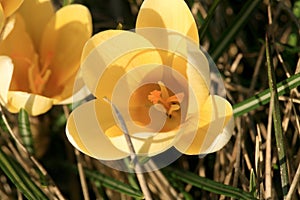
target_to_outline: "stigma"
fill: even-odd
[[[160,88],[160,90],[152,90],[148,96],[148,100],[155,105],[157,104],[161,104],[165,109],[164,113],[165,112],[168,118],[172,119],[172,113],[176,111],[180,110],[180,104],[182,101],[184,97],[184,95],[182,92],[171,96],[170,97],[169,92],[165,85],[164,86],[163,82],[159,81],[158,84]]]

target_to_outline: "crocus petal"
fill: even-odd
[[[204,154],[218,151],[219,150],[225,146],[229,141],[232,135],[232,134],[234,127],[234,122],[233,117],[231,117],[229,123],[228,121],[227,125],[225,121],[226,126],[225,127],[221,133],[217,135],[217,136],[213,142],[211,144],[206,150],[201,151],[201,154]]]
[[[5,19],[3,8],[1,4],[0,5],[0,34],[2,30],[4,25]]]
[[[23,0],[1,0],[1,4],[4,12],[4,15],[7,17],[14,13],[20,6],[22,4]]]
[[[147,156],[149,157],[154,156],[165,151],[174,145],[176,138],[177,131],[169,131],[171,132],[167,132],[155,134],[151,132],[147,132],[135,134],[131,135],[131,141],[133,145],[135,151],[138,156]],[[129,150],[128,145],[124,136],[125,135],[109,138],[115,147],[118,147],[123,149],[124,151],[129,153]]]
[[[35,49],[39,49],[40,39],[41,41],[42,34],[47,23],[54,14],[55,13],[52,4],[51,0],[25,0],[21,7],[20,7],[18,11],[22,16],[24,19],[26,24],[26,28],[28,32],[33,39],[33,41]],[[6,0],[9,1],[11,0]]]
[[[221,97],[216,95],[212,95],[211,97],[212,113],[212,118],[204,141],[201,149],[201,153],[209,153],[213,152],[217,149],[220,149],[224,146],[218,146],[212,145],[215,141],[219,144],[226,144],[228,141],[228,136],[226,131],[224,135],[225,136],[226,136],[227,141],[224,141],[224,143],[216,141],[216,138],[223,134],[224,129],[228,124],[230,122],[228,129],[229,128],[233,127],[233,124],[231,120],[233,113],[232,107],[230,103],[225,99]],[[212,150],[210,151],[212,152],[208,152],[208,149]],[[201,112],[200,114],[200,121],[201,119]],[[232,131],[230,131],[230,134],[232,134]],[[206,111],[203,112],[207,113]]]
[[[81,151],[95,158],[103,160],[112,160],[124,158],[130,154],[127,142],[123,133],[117,124],[117,122],[112,113],[111,105],[103,101],[93,100],[82,105],[72,112],[68,119],[66,132],[69,140],[73,145]],[[157,134],[149,132],[131,134],[131,139],[135,150],[138,155],[150,156],[155,155],[166,150],[172,146],[174,142],[174,138],[177,132],[175,131],[165,133]],[[85,117],[89,115],[89,119]],[[100,141],[102,145],[98,145]]]
[[[228,101],[221,97],[215,95],[211,95],[204,104],[200,106],[199,117],[200,118],[198,126],[198,131],[190,145],[187,149],[183,149],[183,147],[187,147],[187,145],[179,143],[175,145],[177,149],[185,154],[196,155],[206,153],[210,153],[215,151],[223,147],[228,141],[232,133],[231,129],[232,129],[232,121],[230,121],[232,114],[232,108]],[[184,135],[189,133],[187,132],[182,135],[179,141],[183,143],[185,142]],[[228,124],[229,126],[223,132],[223,130]],[[218,140],[215,139],[218,138]]]
[[[137,18],[136,27],[137,29],[144,28],[150,28],[152,27],[163,28],[167,30],[172,30],[177,32],[192,39],[196,44],[199,44],[199,40],[197,27],[193,16],[185,2],[182,0],[174,0],[171,2],[168,0],[145,0],[142,5],[138,14]]]
[[[78,72],[77,76],[73,76],[71,79],[67,81],[61,93],[57,96],[55,96],[53,97],[55,106],[56,105],[61,105],[68,104],[80,101],[82,100],[91,94],[91,93],[85,85],[83,80],[79,73]]]
[[[13,73],[13,69],[14,67],[12,62],[10,58],[5,56],[0,56],[0,73],[2,76],[0,80],[0,102],[2,105],[6,105],[7,101],[8,94],[9,88]]]
[[[29,86],[28,75],[28,71],[29,67],[35,64],[37,57],[32,41],[26,30],[25,24],[23,18],[19,14],[15,14],[9,19],[8,23],[11,28],[6,34],[8,34],[0,42],[0,54],[8,56],[12,59],[14,66],[14,73],[13,78],[11,82],[10,90],[23,91],[28,91]]]
[[[103,101],[93,100],[80,106],[73,111],[68,119],[66,127],[66,131],[68,139],[76,148],[84,153],[96,158],[104,160],[111,160],[120,159],[125,157],[129,155],[127,152],[122,151],[115,147],[104,133],[105,131],[113,125],[114,119],[112,115],[112,111],[109,104]]]
[[[53,100],[46,97],[34,94],[27,93],[25,92],[21,92],[9,91],[8,94],[8,101],[6,105],[6,107],[10,112],[15,113],[19,112],[20,109],[23,108],[27,111],[29,115],[36,116],[42,114],[46,112],[51,108],[53,104]]]
[[[204,103],[207,99],[209,95],[209,74],[205,73],[203,73],[195,67],[190,65],[188,65],[187,70],[188,81],[190,88],[190,93],[194,95],[196,95],[195,96],[197,100],[197,104],[200,105],[204,104]],[[205,63],[208,61],[202,60],[204,61],[203,65],[207,65]]]
[[[162,62],[160,56],[151,43],[141,36],[131,32],[125,31],[121,33],[109,31],[99,32],[95,37],[109,38],[104,42],[100,42],[96,48],[89,52],[88,56],[84,60],[81,66],[83,80],[91,92],[97,97],[102,98],[106,96],[110,97],[114,85],[120,78],[123,75],[129,70],[133,68],[148,64],[161,64]],[[100,78],[104,84],[100,84]]]
[[[87,41],[83,49],[81,58],[81,62],[85,62],[84,61],[87,57],[92,51],[93,50],[102,43],[106,41],[119,34],[121,34],[125,32],[121,30],[106,30],[108,31],[103,31],[96,34]]]
[[[82,50],[85,43],[90,37],[92,33],[92,26],[90,13],[88,9],[81,5],[70,5],[62,8],[56,12],[47,25],[44,31],[40,48],[40,52],[42,67],[48,66],[48,69],[51,70],[51,75],[45,90],[45,95],[50,96],[54,96],[61,92],[61,88],[65,83],[68,80],[75,74],[79,67]]]

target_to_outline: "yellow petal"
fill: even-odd
[[[3,8],[1,4],[0,5],[0,33],[1,33],[5,22],[5,18]]]
[[[206,99],[208,100],[205,103],[200,105],[198,129],[196,134],[193,140],[190,145],[187,149],[182,148],[189,146],[186,144],[176,144],[177,149],[182,152],[186,154],[190,154],[194,155],[213,152],[223,147],[227,143],[230,138],[232,134],[232,129],[233,125],[231,119],[233,113],[232,108],[228,101],[221,97],[213,95]],[[184,137],[190,137],[186,133],[182,135],[182,140],[179,140],[181,143],[184,142]],[[228,126],[224,131],[223,129],[228,125]]]
[[[23,0],[1,0],[1,2],[0,2],[2,6],[4,13],[5,16],[7,17],[14,13],[20,6],[23,2]]]
[[[154,27],[173,30],[183,35],[188,37],[193,40],[197,44],[199,44],[199,40],[197,27],[191,11],[183,0],[174,0],[171,2],[168,0],[145,0],[142,5],[138,14],[136,25],[136,29],[145,28],[149,28]]]
[[[232,118],[233,114],[232,106],[230,104],[227,100],[221,97],[216,95],[212,95],[211,102],[212,100],[212,112],[213,112],[211,121],[204,141],[201,149],[201,153],[209,153],[213,152],[217,149],[221,149],[228,141],[230,138],[232,134],[233,129],[229,132],[225,132],[224,131],[225,135],[221,135],[223,134],[223,130],[228,124],[230,121],[230,127],[233,127],[233,123],[229,120]],[[222,139],[224,139],[223,144],[222,141],[217,142],[216,138],[221,136]],[[219,145],[222,144],[222,146],[217,146],[215,147],[214,141],[216,141]],[[226,138],[222,138],[224,136],[226,136]],[[232,128],[228,129],[229,130]]]
[[[103,160],[114,160],[123,158],[128,156],[128,153],[124,152],[120,150],[112,144],[108,137],[105,135],[105,131],[109,128],[114,125],[114,119],[111,112],[110,105],[103,101],[93,100],[84,104],[77,108],[73,111],[68,119],[66,129],[67,137],[74,147],[86,154],[95,158]],[[127,146],[118,146],[121,148]]]
[[[105,30],[107,31],[103,31],[96,34],[87,41],[83,49],[81,58],[81,62],[85,62],[84,61],[87,57],[92,51],[93,50],[99,45],[104,42],[119,34],[121,34],[125,32],[121,30]]]
[[[85,51],[90,53],[88,55],[84,60],[81,66],[83,79],[88,88],[93,94],[101,99],[106,96],[110,98],[113,88],[116,83],[125,73],[133,68],[148,64],[161,64],[162,62],[158,53],[151,43],[141,36],[131,32],[125,31],[121,33],[112,31],[104,31],[95,36],[99,38],[110,38],[103,42],[98,42],[102,39],[95,43],[99,43],[95,49]]]
[[[84,44],[90,37],[92,33],[92,25],[90,13],[88,9],[81,5],[73,5],[66,6],[57,11],[45,28],[42,39],[40,49],[41,68],[48,65],[51,72],[51,76],[45,89],[45,91],[49,91],[49,94],[45,95],[50,96],[56,95],[50,93],[55,88],[62,87],[65,82],[75,75],[79,67],[80,58]]]
[[[25,20],[26,26],[26,28],[31,37],[32,37],[35,49],[39,49],[39,46],[42,35],[43,32],[47,23],[54,14],[54,8],[53,8],[51,0],[25,0],[24,2],[18,11],[22,16]],[[11,0],[6,0],[9,1]]]
[[[205,154],[215,152],[219,150],[225,146],[229,141],[232,135],[234,127],[234,122],[233,117],[231,117],[228,123],[223,123],[227,125],[223,128],[223,129],[221,133],[217,135],[217,136],[211,144],[211,145],[204,150],[204,148],[201,152],[201,154]]]
[[[82,105],[73,111],[68,119],[66,132],[69,140],[73,145],[81,151],[95,158],[103,160],[114,160],[123,158],[129,155],[129,148],[123,133],[117,125],[117,122],[113,115],[110,105],[103,101],[93,100]],[[175,131],[166,133],[156,134],[152,132],[146,132],[130,133],[132,142],[137,155],[150,156],[157,155],[157,154],[166,150],[172,146],[174,142],[174,138],[177,132]]]
[[[7,100],[9,88],[11,81],[14,67],[12,62],[10,58],[5,56],[0,56],[0,72],[1,76],[0,83],[0,103],[5,106],[7,102]]]
[[[31,65],[36,64],[36,53],[32,41],[30,37],[26,31],[26,29],[23,18],[19,14],[15,14],[9,19],[8,23],[12,28],[7,34],[0,42],[0,54],[9,56],[12,60],[14,65],[14,72],[10,88],[11,90],[20,91],[28,91],[29,86],[28,75],[28,70]]]
[[[77,102],[85,98],[89,95],[91,94],[87,87],[86,87],[80,74],[80,73],[76,75],[78,76],[73,76],[71,79],[67,81],[61,93],[57,96],[55,96],[53,97],[55,106],[56,105],[61,105],[73,103]]]
[[[196,68],[196,67],[192,65],[188,65],[187,69],[188,83],[190,88],[189,92],[191,96],[192,95],[195,96],[197,100],[197,104],[200,105],[204,104],[207,99],[209,95],[210,81],[208,69],[207,59],[202,59],[202,64],[203,70],[200,70]]]
[[[163,152],[167,150],[173,146],[176,140],[176,134],[178,134],[176,129],[176,131],[165,132],[156,134],[152,132],[144,132],[133,134],[131,136],[131,141],[135,150],[136,154],[139,156],[144,156],[151,157]],[[125,151],[129,153],[129,149],[125,138],[123,134],[120,136],[114,137],[110,138],[110,139],[114,146],[121,148]]]
[[[19,112],[20,109],[23,108],[27,111],[29,115],[35,116],[46,113],[53,105],[53,100],[49,98],[42,96],[28,93],[24,92],[10,91],[8,93],[8,101],[6,107],[10,112],[15,113]]]

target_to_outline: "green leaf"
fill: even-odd
[[[243,200],[255,199],[250,192],[246,192],[238,188],[227,185],[205,178],[199,176],[191,172],[187,171],[182,171],[172,168],[166,168],[162,170],[167,176],[166,175],[167,178],[171,176],[173,179],[181,181],[192,185],[196,187],[216,194],[225,195],[225,196]]]
[[[243,26],[251,16],[251,15],[254,10],[258,5],[258,4],[262,2],[261,0],[248,0],[244,5],[240,12],[238,14],[235,18],[235,20],[228,27],[223,33],[219,39],[216,43],[216,44],[209,52],[213,60],[217,60],[219,57],[226,49],[237,33],[241,30]]]
[[[4,132],[8,132],[8,130],[1,116],[0,119],[0,127]]]
[[[66,6],[71,4],[75,1],[73,0],[63,0],[63,6]]]
[[[288,170],[286,158],[286,150],[284,138],[283,133],[281,116],[279,103],[278,96],[278,91],[276,83],[275,72],[271,56],[271,47],[269,44],[269,37],[266,33],[266,56],[268,71],[268,79],[270,92],[273,104],[274,104],[274,108],[272,110],[274,129],[276,141],[278,158],[280,162],[280,172],[282,191],[285,199],[288,192],[289,183],[288,174]]]
[[[8,177],[17,188],[23,193],[26,198],[32,200],[38,199],[45,200],[49,198],[40,190],[40,189],[30,178],[30,177],[24,169],[14,160],[10,157],[5,154],[0,147],[0,167],[2,170]]]
[[[211,6],[208,12],[208,14],[204,21],[204,22],[201,26],[200,30],[199,31],[199,35],[200,41],[202,40],[206,32],[208,25],[212,18],[214,14],[217,7],[221,1],[222,0],[215,0]]]
[[[256,183],[256,177],[253,169],[251,169],[250,173],[250,177],[249,190],[250,192],[253,196],[257,196],[256,189],[257,189],[256,186],[257,188]]]
[[[23,143],[25,148],[26,148],[29,153],[33,155],[35,151],[34,150],[33,140],[31,131],[30,126],[29,118],[28,114],[25,109],[21,108],[18,115],[18,120],[19,130],[21,137]]]
[[[270,102],[270,96],[271,98],[270,89],[267,89],[257,94],[252,97],[241,102],[237,104],[233,105],[234,116],[237,117],[242,115],[253,110],[254,110],[260,106],[264,105]],[[293,89],[299,86],[300,84],[300,73],[293,75],[289,78],[281,82],[276,85],[277,89],[278,95],[282,95],[288,93]]]
[[[143,195],[141,191],[136,189],[131,186],[124,183],[115,179],[105,175],[97,171],[90,170],[88,169],[84,169],[85,176],[92,180],[97,181],[99,181],[101,184],[103,186],[116,191],[127,195],[136,198],[143,199],[144,196]]]

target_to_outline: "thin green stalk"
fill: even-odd
[[[74,0],[63,0],[63,6],[65,6],[73,3]]]
[[[98,182],[97,184],[101,184],[101,186],[105,187],[110,189],[135,198],[142,199],[143,197],[143,193],[140,192],[140,190],[133,187],[118,180],[94,170],[90,170],[86,168],[83,168],[84,174],[85,172],[86,177],[93,181]],[[78,173],[78,169],[74,166],[70,166],[66,165],[65,166],[70,168],[67,169],[70,169],[75,172]]]
[[[209,52],[213,60],[217,60],[219,57],[227,47],[234,38],[236,34],[240,31],[242,27],[247,21],[254,10],[262,0],[248,0],[244,5],[243,7],[229,27],[224,31],[222,35],[219,39],[216,44]]]
[[[40,189],[30,178],[28,174],[23,170],[21,166],[20,166],[13,160],[6,155],[0,148],[0,167],[3,171],[9,178],[20,191],[25,195],[27,199],[48,199],[48,198]]]
[[[285,199],[288,192],[289,183],[288,178],[288,172],[286,158],[286,153],[283,134],[282,127],[282,123],[280,113],[279,103],[277,90],[276,85],[276,81],[274,69],[273,64],[271,60],[270,53],[270,48],[268,35],[266,33],[266,55],[268,71],[268,76],[269,86],[271,94],[271,97],[274,104],[274,109],[272,110],[273,120],[275,135],[278,154],[279,160],[280,170],[281,180],[282,192]]]
[[[169,168],[165,168],[161,171],[167,175],[165,176],[174,182],[175,182],[179,180],[186,183],[190,184],[196,187],[213,193],[218,194],[237,199],[246,200],[256,199],[251,193],[247,192],[244,191],[238,188],[228,185],[223,184],[203,177],[198,176],[192,172],[179,170],[172,168],[167,167]]]
[[[142,172],[142,169],[137,158],[135,150],[132,142],[130,136],[129,132],[126,125],[125,121],[122,116],[118,109],[109,99],[105,98],[103,99],[112,106],[112,108],[118,119],[125,137],[130,153],[131,162],[132,162],[134,166],[133,166],[136,173],[136,175],[142,191],[146,200],[152,200],[151,194],[146,182],[146,180]]]
[[[233,104],[234,116],[236,117],[240,116],[258,108],[258,107],[266,104],[270,102],[271,95],[270,93],[270,89],[267,89],[255,95],[254,96],[234,105]],[[281,82],[276,85],[278,95],[282,95],[288,93],[293,89],[299,86],[300,86],[300,73],[293,75],[289,78]]]
[[[206,17],[204,22],[201,27],[199,31],[199,34],[200,42],[201,40],[204,36],[206,32],[208,25],[212,18],[215,12],[215,11],[221,0],[215,0],[211,6],[208,11],[207,17]]]
[[[24,145],[24,146],[31,155],[34,155],[35,151],[33,143],[32,133],[30,127],[29,117],[28,114],[24,108],[20,109],[18,116],[18,120],[19,132],[21,136],[22,141]]]

